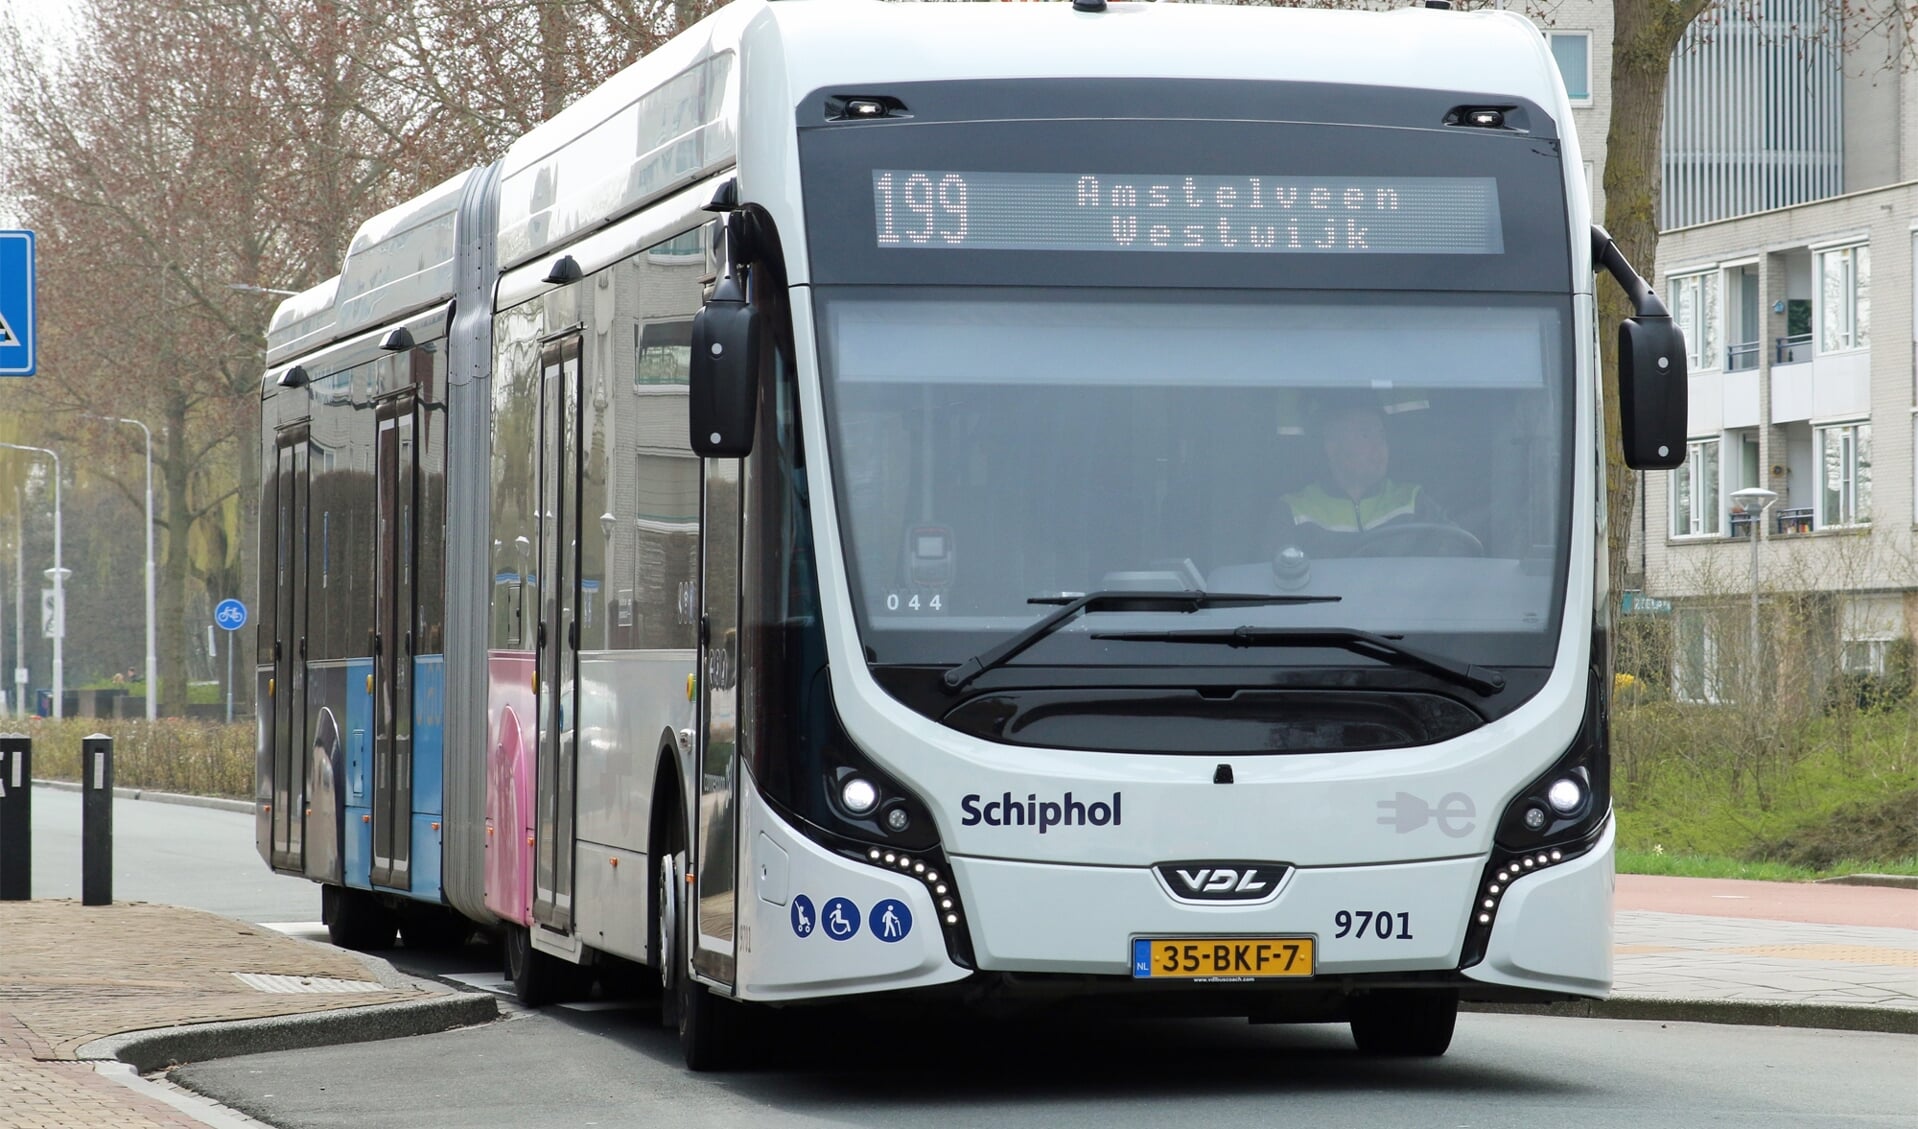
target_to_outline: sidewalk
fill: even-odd
[[[132,1082],[125,1067],[95,1069],[97,1060],[120,1059],[150,1071],[174,1061],[416,1033],[490,1019],[495,1001],[400,975],[381,962],[198,911],[137,903],[88,908],[71,901],[0,902],[0,1129],[106,1129],[244,1124],[230,1112],[159,1087]],[[1819,1026],[1918,1033],[1918,889],[1673,879],[1622,875],[1617,883],[1615,993],[1609,1002],[1554,1006],[1557,1014]],[[312,1026],[311,1016],[338,1012],[332,1024]]]
[[[151,1070],[170,1061],[429,1031],[492,1018],[495,1002],[401,975],[382,962],[195,910],[137,902],[87,908],[71,900],[0,902],[0,1129],[109,1129],[206,1125],[209,1119],[185,1100],[170,1104],[157,1087],[124,1084],[85,1060],[120,1059]],[[332,1023],[317,1025],[309,1017],[335,1012]]]
[[[1567,1009],[1622,1017],[1765,1023],[1918,1033],[1918,889],[1872,886],[1754,882],[1619,875],[1616,888],[1614,994],[1605,1004]]]

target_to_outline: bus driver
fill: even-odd
[[[1414,552],[1413,541],[1425,541],[1435,525],[1455,534],[1443,541],[1470,539],[1470,535],[1454,525],[1421,485],[1395,481],[1388,476],[1389,450],[1381,407],[1369,393],[1333,393],[1321,401],[1312,412],[1323,453],[1322,477],[1299,490],[1282,495],[1273,520],[1278,548],[1296,547],[1312,558],[1382,555]],[[1376,532],[1386,527],[1404,527],[1404,537]]]

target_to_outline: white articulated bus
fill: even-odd
[[[318,599],[322,570],[367,568],[378,623],[338,630],[343,686],[275,712],[262,745],[261,804],[306,814],[301,837],[263,814],[262,853],[325,884],[336,935],[365,944],[448,911],[503,931],[521,994],[547,999],[616,960],[657,968],[692,1066],[723,1064],[756,1008],[889,991],[1012,1002],[1118,998],[1138,1011],[1349,1023],[1364,1050],[1441,1054],[1461,1001],[1602,997],[1610,987],[1609,623],[1594,269],[1609,269],[1637,305],[1621,334],[1624,444],[1635,467],[1682,459],[1684,348],[1664,309],[1591,219],[1568,102],[1541,34],[1515,14],[1418,9],[1376,13],[1125,3],[1018,5],[736,0],[513,145],[502,161],[370,226],[365,256],[403,236],[443,257],[378,327],[346,318],[352,254],[338,284],[287,303],[266,380],[269,452],[351,432],[358,483],[377,512],[378,553],[321,546],[353,522],[319,512],[318,454],[270,458],[269,496],[312,507],[264,558],[287,603]],[[287,612],[261,634],[263,687],[318,685]],[[342,377],[372,345],[421,360]],[[409,870],[378,837],[377,821],[411,828]],[[443,244],[412,236],[423,211],[445,216]],[[444,620],[408,633],[409,599]]]

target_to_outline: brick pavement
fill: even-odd
[[[1614,996],[1889,1008],[1918,1013],[1918,930],[1789,922],[1620,910],[1615,917]]]
[[[95,1073],[90,1063],[75,1061],[80,1046],[109,1035],[176,1025],[279,1016],[420,999],[424,991],[351,954],[195,910],[138,903],[86,908],[73,901],[0,902],[0,1129],[90,1129],[94,1127],[199,1126],[203,1123],[172,1107]],[[324,993],[261,991],[238,978],[243,973],[290,977],[293,985],[314,979],[368,983],[374,990]]]

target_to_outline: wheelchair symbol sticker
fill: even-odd
[[[846,897],[836,897],[827,901],[821,910],[821,921],[829,938],[836,941],[845,941],[856,935],[860,928],[860,912],[858,907]]]

